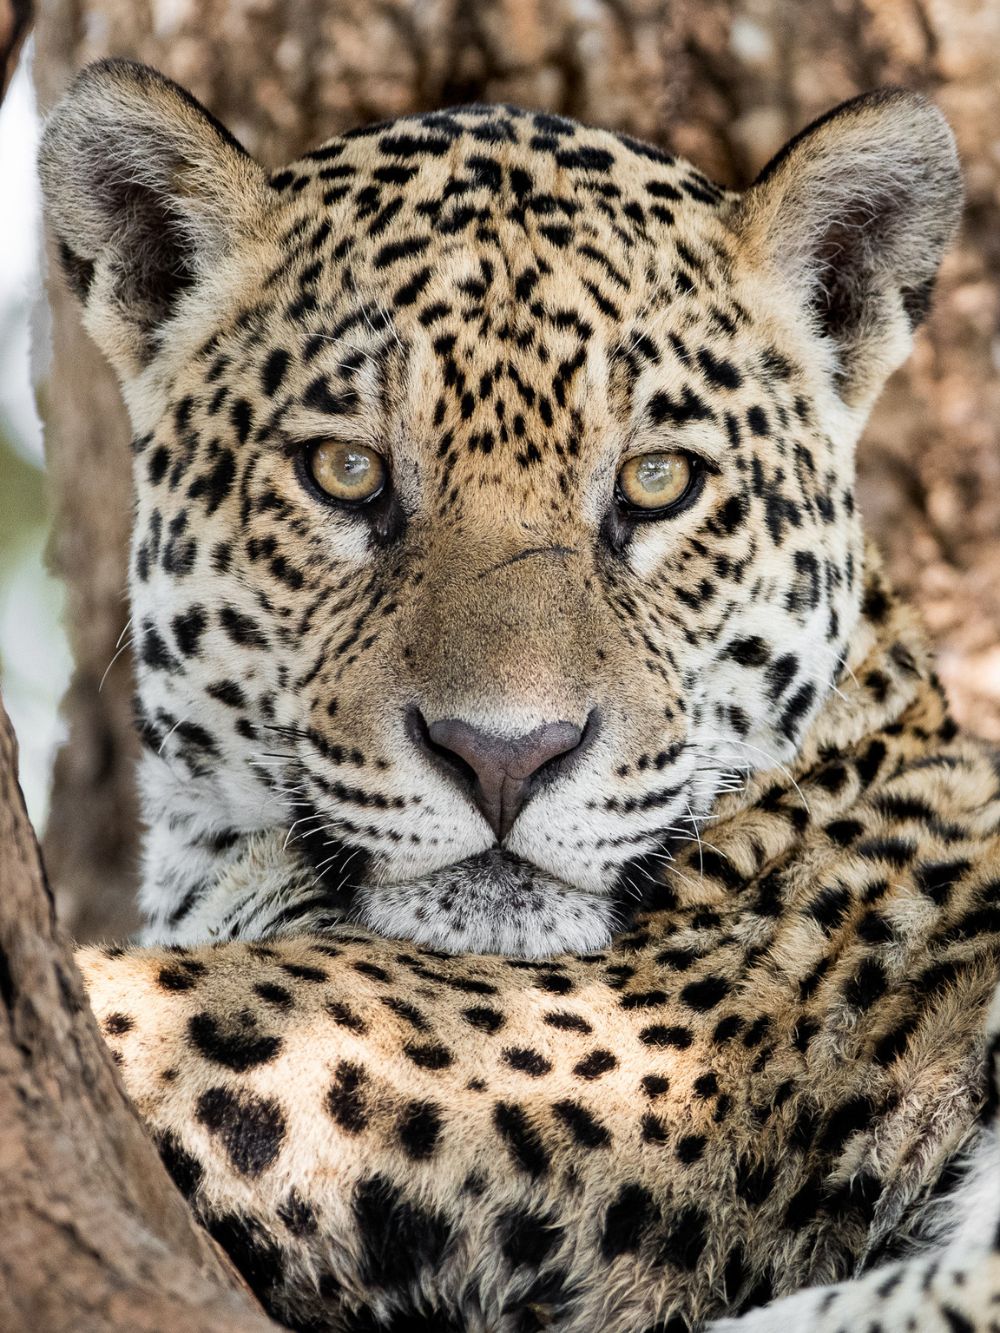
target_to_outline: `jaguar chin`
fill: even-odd
[[[626,916],[617,894],[603,895],[578,889],[500,848],[494,848],[443,868],[426,877],[402,883],[361,887],[355,891],[350,918],[380,933],[455,952],[496,953],[525,959],[561,953],[588,953],[606,947]]]

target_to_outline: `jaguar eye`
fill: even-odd
[[[627,460],[617,474],[617,497],[620,504],[631,511],[650,515],[673,508],[690,495],[698,475],[694,460],[686,454],[677,451],[639,455]]]
[[[347,504],[364,504],[374,499],[384,490],[388,477],[387,464],[380,454],[364,446],[336,441],[323,441],[311,446],[306,455],[306,466],[315,485],[326,495],[339,502]]]

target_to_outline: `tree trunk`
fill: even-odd
[[[0,1159],[0,1327],[7,1333],[136,1333],[180,1329],[211,1333],[259,1333],[277,1327],[266,1318],[213,1242],[198,1228],[123,1093],[59,926],[16,778],[16,743],[0,704],[0,1125],[4,1126]]]
[[[383,0],[208,0],[145,4],[122,0],[40,0],[37,76],[43,106],[50,105],[82,62],[112,53],[145,60],[189,87],[269,166],[352,124],[477,98],[551,109],[669,144],[727,184],[744,185],[788,135],[835,102],[882,83],[898,82],[930,92],[953,121],[965,161],[970,201],[963,238],[945,268],[935,314],[910,365],[894,379],[869,429],[861,455],[862,501],[897,583],[922,606],[941,651],[941,669],[962,722],[1000,739],[1000,388],[993,364],[1000,254],[1000,161],[993,138],[1000,119],[1000,8],[969,0],[618,0]],[[129,725],[130,669],[126,651],[97,690],[125,626],[125,553],[130,499],[126,425],[110,375],[88,343],[58,279],[52,278],[55,351],[47,431],[56,524],[52,561],[69,585],[69,625],[77,666],[66,705],[71,737],[57,764],[46,855],[75,933],[82,939],[127,931],[133,921],[136,826]]]
[[[0,100],[1,102],[15,70],[23,42],[30,28],[32,19],[32,7],[31,0],[0,0]]]

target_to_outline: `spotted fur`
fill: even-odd
[[[1000,784],[992,757],[950,722],[919,631],[887,587],[853,505],[854,447],[875,394],[908,350],[961,204],[954,144],[941,116],[915,95],[888,90],[845,105],[792,141],[744,195],[720,190],[686,162],[627,138],[507,106],[458,108],[346,134],[269,176],[177,87],[142,68],[114,61],[86,70],[46,129],[41,165],[51,227],[89,328],[117,368],[135,429],[136,518],[130,579],[147,822],[143,888],[146,950],[85,951],[80,962],[125,1082],[192,1205],[279,1317],[293,1328],[671,1333],[789,1296],[836,1322],[870,1287],[797,1295],[937,1243],[951,1256],[965,1215],[976,1234],[974,1319],[987,1320],[994,1223],[970,1204],[994,1177],[981,1117],[988,1006],[998,980]],[[580,742],[540,770],[513,825],[494,828],[473,799],[468,776],[433,743],[436,724],[456,720],[507,747],[543,728],[570,727]],[[311,483],[305,457],[316,439],[346,439],[385,456],[392,484],[363,512],[330,505]],[[687,451],[696,474],[683,506],[645,522],[623,507],[614,479],[624,457],[659,449]],[[887,1319],[927,1278],[926,1257],[884,1292]]]

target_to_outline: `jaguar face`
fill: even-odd
[[[718,798],[750,770],[789,763],[842,666],[858,612],[861,548],[853,497],[853,446],[875,392],[905,351],[937,265],[910,235],[914,217],[941,247],[952,223],[935,213],[931,177],[952,162],[941,118],[908,94],[855,104],[792,145],[744,197],[720,191],[688,164],[641,144],[555,117],[497,107],[459,109],[344,135],[269,177],[173,86],[131,65],[100,66],[77,99],[77,193],[69,190],[58,121],[48,134],[45,167],[53,226],[93,331],[117,364],[136,431],[136,519],[131,578],[148,812],[155,831],[165,816],[203,842],[277,824],[305,852],[328,899],[371,928],[447,949],[531,955],[599,949],[656,888],[673,843],[694,837]],[[922,145],[934,168],[905,180],[883,168]],[[875,166],[883,182],[878,226],[866,230],[858,199],[871,199]],[[142,188],[106,162],[139,162],[138,135],[152,174]],[[863,149],[878,132],[884,160],[865,163]],[[180,887],[171,925],[184,923]]]

